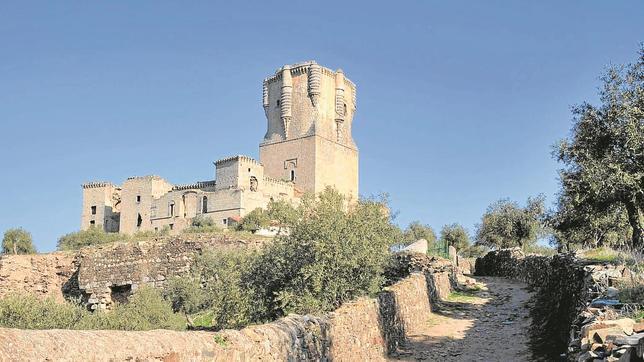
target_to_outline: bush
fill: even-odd
[[[81,320],[88,317],[89,313],[83,307],[68,302],[62,303],[58,303],[52,298],[41,300],[32,295],[10,294],[0,300],[0,326],[8,328],[33,329],[74,329]]]
[[[117,304],[113,310],[106,312],[99,312],[92,314],[80,321],[76,329],[100,329],[123,330],[137,330],[142,331],[156,329],[162,329],[181,330],[186,328],[186,322],[183,316],[179,314],[173,313],[170,303],[162,298],[160,291],[156,290],[151,287],[141,287],[130,298],[127,304]]]
[[[256,299],[262,307],[255,310],[265,314],[256,315],[256,319],[272,319],[293,312],[303,314],[333,310],[342,303],[359,296],[378,292],[384,281],[383,271],[388,258],[388,247],[394,240],[397,228],[392,224],[381,202],[369,200],[359,202],[347,211],[343,197],[334,189],[326,189],[317,199],[305,198],[300,207],[302,217],[294,226],[289,236],[279,238],[265,248],[243,280],[253,287]]]
[[[86,246],[96,245],[119,241],[127,238],[120,234],[116,233],[106,233],[103,229],[92,226],[89,229],[70,233],[59,238],[57,245],[57,250],[76,250]]]
[[[27,231],[21,228],[14,228],[12,229],[8,229],[4,234],[2,242],[2,253],[7,254],[31,254],[36,253],[35,247],[34,247],[31,234]]]
[[[207,216],[203,215],[198,215],[193,218],[191,226],[183,230],[184,233],[210,233],[223,231],[219,226],[215,224],[215,221],[211,218]]]
[[[242,275],[246,273],[254,257],[253,252],[239,251],[219,251],[207,252],[197,258],[191,269],[190,277],[176,277],[170,280],[164,295],[170,300],[175,311],[181,311],[186,314],[196,314],[195,325],[217,329],[228,328],[236,328],[246,325],[252,321],[254,307],[252,290],[241,281]]]
[[[258,208],[248,213],[246,216],[245,215],[237,226],[237,230],[254,232],[262,228],[269,226],[270,222],[270,219],[266,211],[261,208]]]
[[[162,298],[157,290],[147,287],[142,287],[132,296],[128,304],[117,304],[113,311],[91,313],[80,305],[69,302],[60,303],[50,298],[41,300],[32,295],[9,295],[0,300],[0,327],[27,329],[107,329],[120,330],[185,329],[186,324],[184,319],[181,315],[173,313],[170,304]]]

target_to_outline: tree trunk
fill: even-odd
[[[17,246],[15,240],[13,244],[13,249],[14,255],[17,255]]]
[[[626,203],[626,207],[628,215],[629,223],[633,230],[632,241],[632,245],[633,249],[638,250],[644,250],[644,227],[641,212],[635,203],[629,203]]]

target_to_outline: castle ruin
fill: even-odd
[[[282,66],[263,82],[262,102],[267,120],[267,132],[259,147],[259,162],[249,157],[240,155],[221,159],[215,162],[215,179],[176,186],[158,176],[129,177],[121,186],[102,181],[83,184],[83,203],[81,217],[81,230],[97,227],[109,232],[132,234],[141,231],[159,231],[166,228],[175,233],[191,225],[192,219],[199,215],[209,217],[225,229],[232,220],[237,220],[256,208],[265,208],[271,200],[284,200],[295,204],[304,193],[318,193],[328,186],[332,186],[349,198],[358,198],[358,150],[352,136],[352,122],[356,107],[356,86],[339,70],[335,71],[319,65],[314,61]]]

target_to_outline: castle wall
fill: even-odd
[[[316,176],[315,163],[316,141],[314,136],[294,140],[260,145],[260,159],[264,167],[266,175],[279,180],[290,180],[291,176],[291,170],[295,171],[295,184],[298,189],[304,192],[316,192]]]
[[[316,171],[315,188],[316,192],[322,191],[328,186],[333,186],[344,195],[354,201],[358,199],[359,193],[358,185],[359,185],[358,174],[359,176],[358,154],[357,150],[337,143],[321,137],[316,137],[316,150],[315,154],[316,160]]]
[[[120,189],[110,183],[100,182],[83,184],[83,195],[81,219],[81,230],[85,230],[92,226],[100,228],[108,232],[115,232],[119,230],[119,215]]]
[[[125,181],[122,187],[122,191],[120,229],[121,233],[133,234],[139,231],[152,231],[153,229],[151,218],[153,211],[154,199],[159,198],[168,192],[172,189],[172,185],[158,176],[145,176],[143,177],[134,177]]]

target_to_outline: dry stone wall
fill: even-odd
[[[636,358],[641,358],[644,351],[644,326],[638,336],[634,321],[621,317],[624,313],[643,305],[621,303],[616,298],[615,287],[618,283],[631,277],[631,271],[623,265],[592,262],[579,259],[573,253],[561,254],[550,257],[523,254],[519,248],[494,251],[476,260],[476,275],[502,276],[522,280],[535,289],[531,303],[532,328],[530,332],[533,355],[544,360],[561,360],[562,355],[571,361],[629,361]]]
[[[447,265],[437,266],[426,260],[420,263],[428,270],[424,272],[408,267],[405,278],[387,287],[375,298],[363,298],[342,306],[334,312],[321,316],[309,316],[291,315],[269,324],[250,326],[240,330],[227,330],[220,332],[193,332],[155,331],[142,332],[108,331],[32,330],[0,329],[0,360],[10,359],[26,361],[47,360],[71,361],[76,360],[106,361],[111,360],[162,361],[248,361],[252,360],[275,361],[314,361],[323,360],[352,361],[357,360],[384,361],[390,353],[406,342],[406,336],[419,330],[431,312],[432,287],[435,295],[446,295],[451,291],[450,272],[435,270],[442,268],[449,269]],[[443,281],[436,282],[433,273],[442,274]]]

